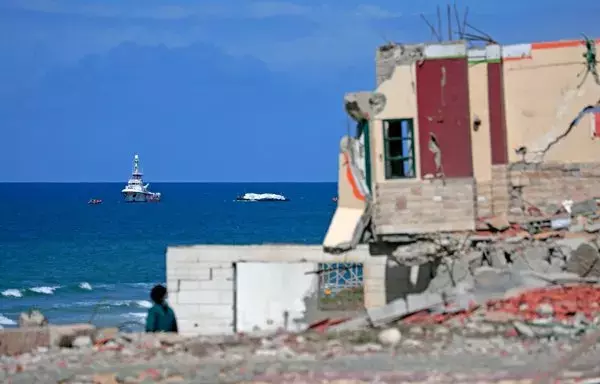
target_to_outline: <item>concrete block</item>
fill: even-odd
[[[386,292],[377,290],[377,291],[372,292],[368,290],[364,292],[364,308],[376,308],[382,306],[386,304]]]
[[[167,265],[171,264],[180,263],[199,263],[199,254],[190,250],[189,247],[168,247],[166,253]]]
[[[212,268],[207,268],[199,264],[194,265],[189,267],[180,266],[176,266],[171,268],[167,268],[167,280],[176,279],[195,280],[200,281],[204,280],[204,281],[212,279]]]
[[[209,318],[228,319],[233,319],[234,311],[232,305],[224,304],[226,305],[209,305],[205,304],[201,305],[195,304],[176,304],[173,308],[178,318],[190,320],[200,320]]]
[[[39,347],[50,347],[50,331],[48,327],[40,327],[38,328],[28,328],[6,329],[0,330],[0,356],[7,355],[14,355],[21,354],[32,351]]]
[[[222,280],[233,281],[234,277],[234,270],[233,268],[230,264],[229,266],[221,268],[213,268],[212,271],[213,275],[213,279],[218,280]]]
[[[364,291],[372,292],[376,292],[381,291],[385,292],[386,288],[386,283],[385,279],[366,279],[363,281],[364,287]]]
[[[194,320],[182,319],[177,321],[180,329],[180,333],[185,336],[194,335],[205,335],[228,334],[233,333],[233,325],[232,321],[228,319],[224,319],[220,321],[203,321],[202,319]]]
[[[384,257],[379,258],[373,258],[380,262],[376,264],[369,262],[363,264],[363,275],[365,279],[385,279],[386,273],[386,263],[387,259]]]
[[[404,299],[397,299],[389,303],[379,307],[372,308],[368,308],[367,311],[370,321],[374,326],[383,326],[399,318],[408,312],[408,308],[407,303]]]
[[[175,292],[188,291],[197,291],[216,290],[233,291],[234,285],[234,281],[229,281],[222,279],[214,279],[209,281],[187,280],[176,280],[175,286],[177,287]]]
[[[233,290],[227,291],[181,291],[174,294],[176,304],[233,304],[234,294]]]

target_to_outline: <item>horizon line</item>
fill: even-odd
[[[250,184],[291,184],[324,183],[335,183],[338,181],[156,181],[151,183],[154,184],[166,183],[175,184],[239,184],[243,183]],[[124,181],[0,181],[0,184],[124,184]]]

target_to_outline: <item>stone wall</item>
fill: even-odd
[[[493,216],[493,186],[492,182],[477,182],[475,196],[476,194],[476,217],[486,217]]]
[[[473,230],[475,226],[476,211],[475,196],[475,183],[473,178],[456,179],[416,181],[418,180],[388,182],[375,184],[375,205],[373,217],[376,235],[410,234],[443,231],[458,231]]]
[[[493,210],[496,215],[505,213],[517,220],[523,213],[522,208],[532,205],[540,209],[543,213],[552,214],[559,208],[564,200],[580,201],[600,196],[600,163],[544,163],[534,164],[515,163],[504,166],[495,166],[493,170]]]

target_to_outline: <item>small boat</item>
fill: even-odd
[[[338,202],[338,197],[336,196],[337,197],[333,197],[332,200],[334,202]]]
[[[277,194],[265,193],[261,194],[253,193],[244,193],[246,194],[236,197],[236,201],[269,202],[287,202],[291,200],[282,195]]]
[[[97,205],[102,203],[102,200],[100,199],[90,199],[88,202],[89,205]]]
[[[149,189],[149,184],[144,185],[142,178],[143,175],[140,169],[139,155],[135,154],[134,159],[133,170],[132,175],[122,193],[126,202],[159,202],[161,198],[161,194],[156,192],[151,192]]]

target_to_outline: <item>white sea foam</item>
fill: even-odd
[[[129,313],[126,313],[124,316],[126,317],[138,319],[143,320],[145,320],[147,316],[147,313],[133,312]]]
[[[282,195],[269,193],[245,193],[241,198],[246,201],[251,201],[272,200],[285,201],[286,197]]]
[[[149,289],[153,288],[158,283],[127,283],[127,285],[138,288],[142,288]],[[162,285],[166,285],[166,283],[159,283]]]
[[[136,303],[135,304],[140,307],[143,308],[150,308],[152,307],[152,303],[150,301],[146,300],[139,300],[134,302]]]
[[[87,282],[83,282],[79,284],[79,288],[85,290],[91,290],[93,289],[91,285]]]
[[[18,324],[14,321],[0,314],[0,325],[15,325]]]
[[[37,287],[29,288],[30,291],[41,294],[52,295],[56,289],[60,288],[60,286],[39,286],[41,287]]]
[[[23,296],[22,292],[20,290],[16,289],[8,289],[1,292],[1,295],[5,297],[13,297],[18,298]]]

